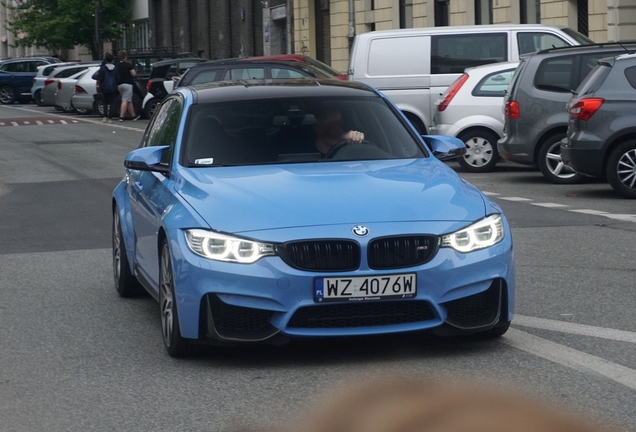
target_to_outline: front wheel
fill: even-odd
[[[113,264],[113,269],[115,288],[120,296],[125,298],[136,297],[144,291],[139,282],[131,272],[122,231],[121,222],[118,208],[115,208],[113,212],[112,246]]]
[[[636,199],[636,140],[630,140],[621,144],[613,150],[608,159],[606,169],[608,182],[617,193],[626,198]]]
[[[170,356],[175,357],[182,357],[188,355],[191,351],[191,346],[188,340],[181,336],[174,285],[173,271],[171,263],[170,251],[167,242],[164,240],[161,247],[159,293],[159,300],[160,306],[162,335],[165,346]]]
[[[562,140],[566,136],[563,132],[549,138],[543,143],[539,151],[538,158],[538,165],[545,178],[550,182],[556,184],[573,184],[580,183],[585,177],[581,174],[577,173],[571,168],[565,165],[562,159],[561,154],[560,144]]]
[[[484,130],[476,130],[461,134],[458,138],[462,140],[466,146],[466,152],[462,157],[458,159],[458,163],[468,172],[480,173],[491,172],[495,167],[500,157],[497,148],[497,143],[498,137],[492,132]]]
[[[12,104],[15,102],[17,95],[16,96],[16,91],[12,86],[8,85],[3,85],[5,86],[0,87],[0,103],[5,104]]]

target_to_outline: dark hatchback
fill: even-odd
[[[561,153],[565,163],[579,173],[594,177],[606,179],[617,193],[626,198],[636,198],[636,54],[626,54],[617,57],[602,59],[579,87],[566,106],[570,116],[566,142],[562,142]]]

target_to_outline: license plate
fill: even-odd
[[[416,284],[416,273],[408,273],[406,274],[399,274],[378,276],[360,277],[339,277],[315,278],[315,284],[314,297],[316,302],[341,301],[365,301],[385,299],[406,298],[410,298],[415,297],[417,291]]]

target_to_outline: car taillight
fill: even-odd
[[[444,98],[437,107],[437,110],[440,112],[444,111],[465,82],[469,77],[468,74],[463,74],[448,90]]]
[[[151,92],[152,87],[153,85],[152,81],[148,81],[147,84],[147,91],[150,92]]]
[[[62,84],[61,80],[58,80],[57,85],[58,90],[61,90],[62,86]]]
[[[520,116],[520,111],[518,102],[514,101],[509,101],[504,104],[504,117],[507,119],[518,119]]]
[[[571,106],[569,110],[570,117],[584,121],[588,121],[595,112],[600,108],[604,101],[604,99],[600,98],[586,98],[578,101]]]
[[[79,85],[75,85],[75,93],[87,93],[85,89],[84,89],[80,86]]]
[[[46,79],[44,82],[44,84],[45,86],[50,84],[54,82],[54,80],[52,79]]]

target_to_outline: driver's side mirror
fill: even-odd
[[[422,135],[422,138],[431,150],[434,156],[440,160],[447,160],[459,157],[466,153],[466,147],[463,141],[455,137],[439,135]]]

